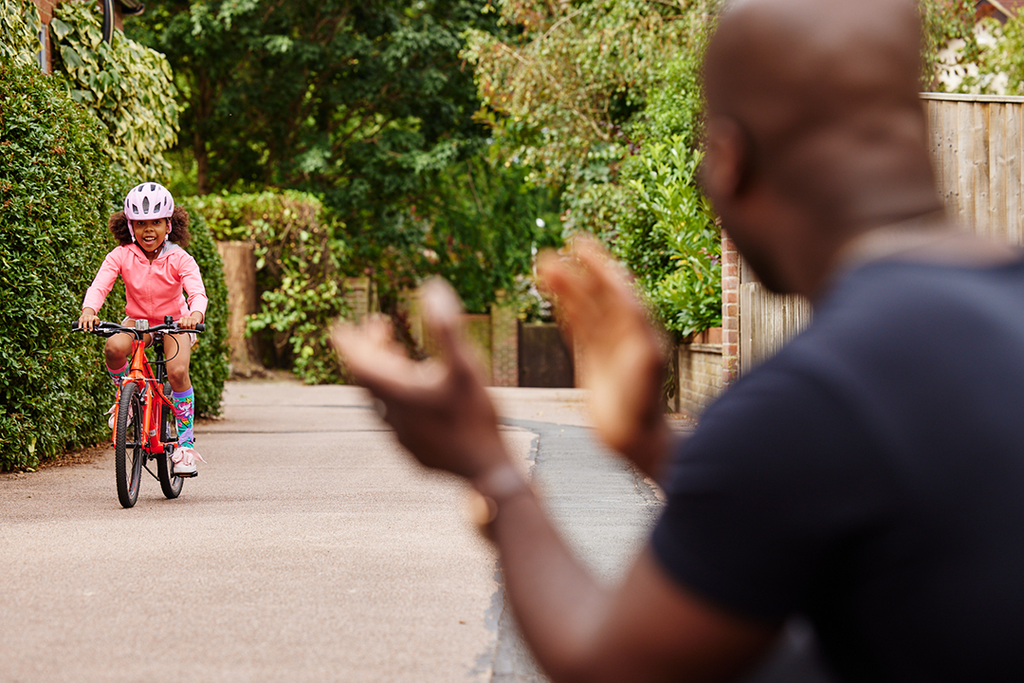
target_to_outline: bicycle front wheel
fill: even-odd
[[[184,479],[173,474],[173,464],[168,453],[164,453],[158,459],[158,476],[163,494],[169,499],[177,498],[181,492]],[[171,410],[164,405],[161,410],[162,436],[162,441],[166,443],[177,440],[177,426]]]
[[[144,449],[144,436],[142,432],[142,404],[138,392],[139,388],[136,384],[129,382],[122,386],[117,415],[115,437],[115,464],[117,491],[120,504],[125,508],[133,507],[137,500],[145,456]]]

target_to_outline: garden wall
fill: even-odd
[[[696,416],[720,394],[722,387],[722,359],[723,347],[722,338],[723,328],[715,327],[695,335],[692,340],[679,344],[676,350],[676,394],[671,406],[677,412],[681,412]]]

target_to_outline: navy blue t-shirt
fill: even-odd
[[[812,325],[774,357],[739,381],[703,414],[697,433],[680,447],[666,480],[667,506],[653,534],[653,548],[666,570],[690,590],[733,612],[755,619],[779,621],[793,614],[806,614],[815,625],[825,655],[843,679],[870,681],[1024,681],[1024,262],[999,267],[971,268],[880,260],[844,275],[818,305]]]

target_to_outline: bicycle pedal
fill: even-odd
[[[176,476],[180,478],[194,478],[198,476],[198,472],[194,472],[192,473],[187,473],[177,474],[173,475]]]

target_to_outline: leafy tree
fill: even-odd
[[[508,0],[500,4],[503,17],[523,29],[515,38],[504,41],[482,32],[472,33],[467,54],[474,63],[481,96],[491,107],[486,116],[507,156],[529,162],[535,182],[564,187],[565,225],[568,230],[586,230],[600,235],[636,274],[641,288],[666,327],[682,336],[721,323],[720,236],[711,209],[695,184],[702,99],[698,71],[704,43],[712,22],[716,2],[654,2],[646,0],[589,1],[560,6]]]
[[[530,272],[534,254],[540,249],[561,246],[557,208],[548,189],[534,187],[523,179],[527,170],[518,166],[507,167],[480,159],[468,159],[462,164],[450,164],[439,170],[430,184],[431,191],[422,195],[422,203],[414,206],[412,217],[422,225],[422,262],[415,267],[421,272],[431,272],[458,284],[467,310],[485,312],[498,290],[513,296],[521,289],[519,276]]]
[[[479,107],[471,71],[460,57],[465,29],[499,30],[496,16],[481,12],[482,3],[471,0],[422,0],[413,4],[396,0],[360,3],[349,0],[296,0],[287,3],[252,0],[178,0],[155,5],[129,27],[133,36],[168,55],[185,103],[176,190],[202,194],[213,191],[250,192],[273,188],[297,189],[318,195],[344,224],[349,248],[343,268],[349,274],[370,274],[376,280],[384,305],[396,303],[399,289],[417,284],[424,275],[440,272],[458,277],[472,270],[464,257],[480,242],[520,250],[515,254],[480,263],[476,272],[498,268],[494,282],[505,282],[526,267],[540,205],[551,214],[556,208],[547,191],[523,187],[523,174],[508,166],[482,164],[491,131],[472,117]],[[480,278],[453,282],[477,310],[493,299],[493,290],[479,290]],[[438,253],[437,263],[423,256],[425,249]],[[504,230],[501,241],[483,238]],[[510,198],[517,207],[510,215],[505,209]],[[460,253],[456,269],[449,254]]]
[[[1019,13],[1008,21],[1002,29],[1003,34],[998,55],[993,59],[995,67],[1007,76],[1006,93],[1013,95],[1024,95],[1024,13]]]
[[[917,0],[922,20],[922,89],[926,91],[940,91],[944,88],[941,77],[944,69],[953,65],[944,63],[950,59],[941,53],[951,44],[958,41],[962,44],[958,61],[970,63],[976,61],[980,50],[974,31],[975,23],[975,2],[971,0]]]
[[[535,168],[535,181],[565,186],[571,205],[586,194],[588,186],[613,181],[620,162],[636,149],[632,131],[649,94],[661,86],[663,68],[676,54],[693,50],[699,40],[713,2],[694,0],[655,2],[648,0],[593,0],[578,3],[552,4],[519,0],[503,0],[498,5],[503,20],[522,29],[508,40],[482,30],[470,31],[467,56],[475,65],[479,93],[491,112],[481,114],[493,127],[497,141],[509,155]],[[579,221],[571,212],[567,217],[570,227],[596,228],[590,220]]]

